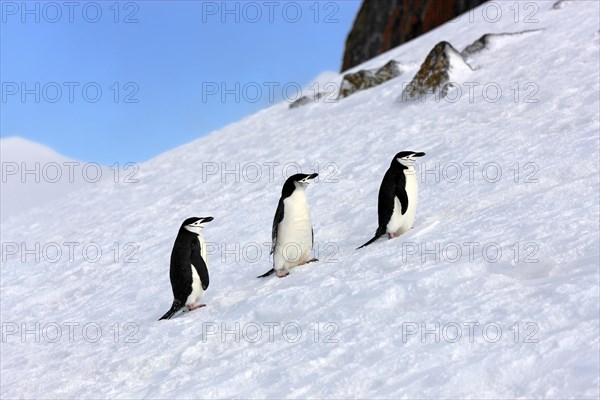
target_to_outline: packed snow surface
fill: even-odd
[[[59,202],[2,220],[1,318],[2,322],[1,398],[369,398],[598,398],[599,389],[599,4],[593,1],[567,2],[561,10],[552,9],[553,2],[525,3],[499,2],[502,17],[495,23],[489,4],[355,68],[375,68],[394,58],[408,68],[400,77],[337,102],[317,102],[290,111],[285,101],[141,165],[135,183],[102,181]],[[297,172],[296,164],[306,173],[319,172],[319,180],[306,190],[313,218],[317,263],[295,268],[287,278],[255,279],[270,268],[271,223],[285,177]],[[181,221],[190,216],[213,216],[204,233],[212,246],[208,264],[211,280],[204,300],[208,307],[157,322],[172,303],[168,269],[171,248]],[[467,60],[474,69],[445,100],[401,104],[397,99],[433,46],[444,39],[460,51],[485,33],[514,32],[542,28],[538,33],[501,39]],[[395,153],[404,150],[427,152],[418,162],[420,197],[414,229],[394,240],[383,239],[359,251],[354,249],[372,236],[377,224],[376,203],[380,181]]]

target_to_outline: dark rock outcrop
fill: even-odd
[[[474,42],[463,49],[461,53],[464,58],[490,47],[490,44],[495,40],[505,37],[517,36],[526,34],[530,33],[534,33],[542,31],[542,29],[536,29],[532,30],[527,30],[518,32],[514,32],[494,34],[485,34],[478,39]]]
[[[391,60],[378,69],[362,70],[344,75],[337,96],[337,100],[344,98],[356,92],[368,89],[379,85],[387,81],[397,77],[402,73],[398,62]],[[305,95],[290,103],[289,108],[292,109],[300,107],[313,102],[317,102],[325,96],[332,96],[336,95],[332,92],[319,92],[315,95]],[[328,97],[323,100],[325,102],[330,102],[332,97]]]
[[[393,60],[391,60],[383,66],[378,70],[377,70],[375,75],[380,79],[382,83],[399,76],[402,73],[399,67],[399,63]]]
[[[341,71],[346,70],[416,37],[448,21],[485,2],[487,0],[364,0],[348,36],[346,42]]]
[[[380,68],[376,70],[362,70],[344,75],[339,92],[338,99],[344,98],[358,91],[365,90],[379,85],[400,75],[401,72],[396,61],[391,60]]]
[[[315,101],[315,100],[314,96],[310,96],[304,95],[289,104],[289,109],[297,108],[304,105],[308,104],[311,102]]]
[[[464,60],[461,54],[448,42],[443,41],[435,45],[412,80],[404,89],[401,96],[400,101],[405,102],[423,99],[430,94],[434,94],[441,98],[445,97],[452,82],[453,74],[471,70],[471,68]]]
[[[292,109],[297,108],[310,103],[312,102],[316,103],[317,102],[324,96],[329,95],[333,95],[333,93],[325,92],[319,92],[315,95],[308,95],[302,96],[296,100],[289,104],[289,108]]]
[[[553,4],[552,9],[562,9],[566,4],[570,3],[570,0],[558,0]]]
[[[486,48],[489,48],[490,43],[492,38],[496,34],[485,34],[471,44],[464,48],[461,54],[465,57],[481,51]]]

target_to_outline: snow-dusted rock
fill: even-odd
[[[467,64],[462,55],[448,42],[442,41],[437,44],[430,52],[422,64],[417,73],[411,81],[403,90],[400,100],[406,102],[417,100],[422,100],[429,95],[433,94],[441,98],[445,97],[450,87],[456,82],[455,78],[457,78],[466,72],[471,71],[471,67]]]
[[[402,73],[399,67],[399,63],[394,60],[391,60],[380,68],[372,70],[360,70],[356,72],[345,74],[342,81],[340,88],[338,99],[344,98],[358,91],[366,90],[379,85],[391,79],[398,77]]]
[[[488,49],[495,43],[501,42],[504,39],[512,37],[516,37],[527,34],[541,32],[541,29],[535,29],[531,30],[528,30],[516,32],[498,33],[488,33],[483,35],[478,39],[471,44],[464,48],[461,54],[464,58],[466,58],[485,49]]]

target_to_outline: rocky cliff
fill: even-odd
[[[341,71],[344,71],[373,57],[412,39],[428,31],[485,2],[485,0],[364,0],[346,41]]]

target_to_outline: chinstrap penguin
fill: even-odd
[[[264,274],[260,275],[259,278],[266,277],[274,273],[279,277],[283,277],[289,275],[289,269],[309,262],[318,261],[317,259],[309,259],[314,240],[310,211],[305,191],[312,180],[317,177],[317,173],[311,174],[296,174],[288,178],[283,186],[281,195],[272,225],[272,241],[271,254],[273,254],[273,268]]]
[[[413,166],[417,158],[426,155],[422,152],[403,151],[396,154],[384,176],[379,190],[378,203],[378,227],[373,238],[358,248],[359,249],[372,243],[382,236],[387,233],[390,239],[397,237],[413,227],[415,218],[418,199],[418,184],[415,170]]]
[[[205,304],[196,305],[196,302],[201,299],[209,285],[209,276],[207,266],[207,255],[206,245],[203,234],[204,224],[213,220],[213,217],[193,217],[185,220],[179,230],[172,249],[170,264],[170,278],[174,300],[170,310],[159,319],[169,319],[180,310],[189,311],[205,306]]]

